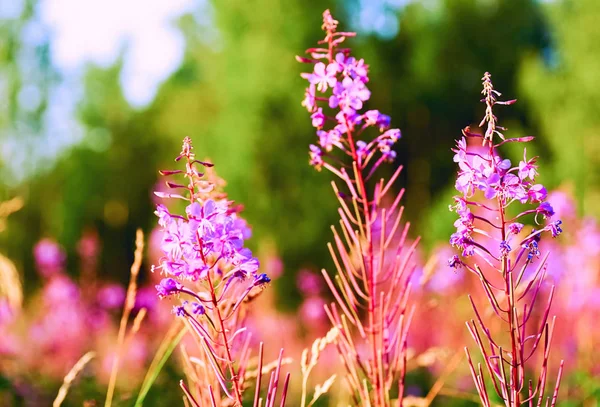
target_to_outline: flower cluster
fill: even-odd
[[[182,195],[156,192],[159,197],[189,200],[184,216],[170,213],[165,205],[159,204],[155,213],[159,218],[158,223],[162,230],[162,239],[160,247],[164,255],[152,270],[161,270],[167,277],[156,286],[159,297],[167,297],[174,294],[185,293],[198,297],[196,293],[185,288],[183,283],[201,281],[216,277],[220,280],[226,281],[227,286],[236,281],[252,280],[252,284],[245,291],[245,296],[253,286],[262,286],[270,281],[266,275],[258,273],[259,263],[248,248],[244,248],[244,240],[250,236],[250,231],[245,222],[240,216],[236,207],[214,188],[214,184],[202,179],[203,174],[196,169],[196,163],[210,168],[211,164],[195,160],[190,139],[186,138],[183,145],[183,150],[177,159],[186,158],[186,171],[162,171],[163,175],[183,174],[189,181],[188,185],[166,182],[169,188],[189,190],[189,198]],[[201,309],[198,303],[192,303],[191,307],[195,310]]]
[[[78,247],[85,246],[86,250],[79,250],[79,277],[76,281],[67,274],[67,256],[57,241],[49,237],[43,238],[34,246],[33,255],[41,282],[40,288],[23,307],[12,298],[0,293],[0,374],[24,378],[32,373],[47,380],[61,380],[86,351],[93,350],[97,356],[97,378],[99,383],[105,383],[108,379],[115,353],[115,346],[112,341],[118,329],[115,317],[125,303],[126,291],[120,284],[101,281],[97,276],[97,259],[100,253],[99,241],[89,238],[96,233],[89,231],[84,233],[78,243]],[[140,384],[149,353],[156,341],[156,334],[166,325],[160,323],[158,309],[154,306],[158,301],[155,294],[143,304],[139,301],[144,292],[155,287],[138,287],[138,295],[133,304],[133,316],[139,320],[152,321],[152,330],[147,330],[142,326],[126,345],[127,349],[121,369],[127,378],[118,382],[118,387],[134,388]],[[41,402],[36,398],[37,390],[34,385],[29,393],[23,395],[24,403],[36,405]],[[5,259],[0,256],[0,268],[6,273]],[[10,288],[13,293],[21,288],[13,284]]]
[[[208,199],[202,206],[199,202],[194,202],[186,207],[186,217],[172,216],[164,205],[158,205],[156,213],[159,218],[159,225],[164,228],[163,240],[161,247],[165,255],[162,262],[162,267],[167,274],[195,281],[206,277],[209,270],[215,266],[215,262],[206,261],[209,259],[223,260],[233,265],[231,272],[241,271],[244,277],[256,274],[258,263],[249,250],[243,247],[243,240],[250,234],[244,221],[237,217],[235,213],[228,213],[229,209],[226,201],[216,202]]]
[[[454,158],[459,167],[458,176],[454,186],[462,195],[455,197],[455,204],[449,208],[459,214],[459,219],[455,222],[456,232],[451,236],[450,243],[462,250],[463,256],[470,256],[476,253],[492,255],[498,251],[487,249],[478,244],[474,236],[483,231],[475,225],[476,220],[485,223],[496,229],[502,228],[502,237],[498,244],[499,257],[507,257],[512,250],[511,239],[520,233],[524,226],[518,219],[533,213],[537,224],[539,217],[550,219],[554,214],[552,206],[546,200],[548,190],[541,184],[535,183],[537,172],[536,157],[528,159],[524,148],[523,159],[516,167],[509,159],[502,159],[497,153],[496,149],[507,142],[526,142],[532,140],[532,137],[504,139],[504,135],[497,130],[496,117],[488,112],[481,125],[488,121],[488,129],[483,139],[488,148],[468,147],[467,138],[481,138],[481,135],[472,133],[468,127],[463,130],[464,137],[457,141]],[[470,207],[476,207],[491,210],[490,206],[472,200],[478,191],[492,204],[505,211],[512,203],[533,204],[536,208],[525,210],[511,220],[501,219],[503,226],[498,225],[474,214]],[[542,232],[549,231],[555,238],[561,231],[561,221],[557,220],[546,225],[538,230],[534,230],[520,242],[519,246],[528,252],[530,259],[537,251],[537,242]],[[492,104],[511,104],[516,101],[498,102],[494,97],[500,94],[492,89],[490,77],[487,73],[484,79],[484,92],[490,93]],[[503,140],[497,144],[493,143],[492,134],[499,134]],[[456,267],[462,264],[453,257],[449,262],[451,266]],[[489,96],[484,100],[488,102]]]
[[[185,159],[185,170],[161,171],[165,176],[182,175],[188,182],[184,184],[169,181],[165,184],[170,189],[184,191],[184,193],[154,192],[159,197],[185,200],[187,204],[183,215],[171,213],[166,206],[159,204],[156,211],[162,237],[160,245],[162,256],[152,271],[160,271],[165,276],[156,287],[159,298],[186,297],[173,306],[173,313],[185,320],[204,352],[199,356],[207,366],[211,364],[214,375],[204,376],[202,384],[198,384],[198,392],[183,387],[186,397],[195,405],[214,402],[215,398],[233,401],[241,407],[243,390],[247,387],[244,374],[249,357],[248,348],[250,338],[238,317],[240,306],[248,299],[260,291],[271,281],[266,274],[258,272],[259,262],[243,244],[251,232],[239,214],[240,207],[234,205],[221,190],[223,183],[211,171],[212,164],[196,160],[190,138],[184,138],[182,151],[175,161]],[[233,349],[244,349],[236,363],[232,355]],[[196,166],[203,166],[207,174],[200,172]],[[222,396],[212,393],[220,390]]]
[[[317,129],[318,145],[311,144],[309,152],[311,165],[318,169],[324,166],[331,170],[335,170],[325,159],[330,156],[335,147],[356,159],[361,169],[365,168],[376,153],[380,152],[380,158],[375,162],[373,170],[385,161],[393,161],[396,156],[393,146],[401,136],[400,129],[390,129],[390,117],[375,110],[362,111],[371,94],[367,86],[368,80],[368,68],[363,59],[352,58],[350,49],[338,47],[344,40],[356,34],[349,32],[337,32],[338,23],[327,10],[323,15],[323,27],[327,36],[318,44],[326,44],[327,47],[311,48],[306,51],[311,58],[297,57],[300,62],[314,65],[312,72],[300,74],[309,84],[302,104],[310,112],[313,126]],[[380,134],[374,139],[367,142],[358,138],[368,126],[378,128]]]

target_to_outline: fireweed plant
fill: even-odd
[[[183,176],[187,184],[168,181],[166,186],[183,193],[154,192],[158,197],[183,200],[187,204],[183,215],[172,213],[161,203],[156,210],[162,232],[161,250],[164,254],[159,265],[152,268],[166,276],[156,288],[160,298],[175,297],[179,300],[173,308],[173,313],[183,319],[201,349],[201,357],[188,357],[185,364],[191,386],[187,386],[181,380],[181,386],[189,402],[195,406],[242,406],[243,394],[250,386],[249,381],[255,380],[253,405],[274,406],[280,384],[281,352],[278,362],[263,368],[263,347],[261,343],[257,362],[251,359],[250,336],[245,329],[242,308],[256,296],[270,281],[266,274],[258,272],[259,262],[243,244],[251,233],[240,214],[241,208],[232,204],[222,190],[223,183],[211,171],[212,164],[196,160],[190,139],[185,137],[181,153],[175,161],[184,160],[185,170],[160,171],[163,176]],[[265,399],[260,398],[261,378],[263,373],[270,373],[270,379]],[[288,374],[283,385],[280,405],[284,406],[289,379]],[[204,167],[206,175],[199,171],[198,166]]]
[[[414,269],[412,257],[419,239],[410,245],[405,244],[409,225],[401,226],[403,208],[398,206],[404,190],[387,199],[402,168],[397,169],[389,180],[373,180],[375,172],[383,162],[392,162],[396,154],[393,147],[401,136],[400,129],[390,129],[390,117],[375,110],[364,110],[364,104],[370,99],[368,68],[363,59],[352,57],[350,49],[340,47],[346,38],[353,37],[355,33],[337,31],[338,23],[327,10],[323,14],[324,39],[319,42],[319,47],[306,50],[308,57],[297,57],[298,61],[312,66],[312,72],[301,74],[309,83],[302,104],[309,111],[319,142],[309,146],[310,164],[318,170],[327,169],[341,180],[342,188],[333,182],[333,188],[340,204],[339,212],[340,218],[339,228],[332,227],[334,243],[328,246],[338,273],[333,279],[324,269],[323,275],[336,301],[325,309],[333,326],[338,329],[336,345],[345,369],[344,379],[354,404],[362,406],[389,406],[402,404],[407,356],[407,335],[412,313],[408,303],[411,275]],[[376,137],[367,136],[372,129]]]
[[[507,407],[556,405],[563,363],[558,370],[558,377],[553,393],[546,396],[550,347],[555,320],[549,321],[549,315],[554,292],[554,285],[546,290],[545,281],[548,254],[541,256],[540,243],[544,235],[558,236],[561,232],[561,220],[550,221],[555,211],[546,200],[547,192],[543,185],[534,183],[537,175],[536,157],[528,159],[524,148],[522,161],[516,166],[498,155],[497,149],[507,143],[521,143],[531,141],[533,137],[505,138],[502,127],[498,125],[493,109],[495,105],[512,105],[516,100],[498,101],[500,93],[494,90],[489,72],[482,79],[486,111],[480,127],[487,125],[484,135],[472,133],[468,127],[463,130],[464,137],[456,143],[454,161],[460,166],[455,186],[460,193],[451,209],[460,216],[455,223],[457,230],[451,237],[450,243],[462,251],[462,256],[454,255],[449,261],[450,266],[456,268],[464,267],[478,277],[490,306],[490,313],[498,318],[497,324],[508,334],[507,338],[494,337],[491,330],[484,321],[486,315],[469,296],[476,318],[467,323],[468,330],[480,349],[489,378],[487,384],[481,364],[475,366],[467,348],[465,349],[473,379],[483,405],[490,407],[494,398],[488,391],[495,391]],[[525,232],[524,220],[532,216],[537,226]],[[537,300],[546,292],[548,298],[541,311],[536,305]],[[538,363],[540,372],[537,380],[527,377]],[[468,146],[467,139],[482,141],[482,148]],[[523,208],[514,208],[520,205],[528,205]],[[494,390],[488,389],[490,381]],[[518,213],[515,217],[508,213]]]

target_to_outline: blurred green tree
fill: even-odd
[[[260,242],[269,242],[283,255],[290,272],[302,266],[321,262],[326,256],[326,247],[322,244],[321,237],[335,217],[334,199],[327,177],[316,173],[308,165],[307,149],[314,136],[307,116],[300,104],[303,94],[300,66],[293,57],[319,37],[321,3],[264,0],[260,5],[239,1],[215,2],[212,6],[212,18],[206,23],[203,9],[182,18],[179,25],[186,38],[185,60],[180,68],[161,87],[154,101],[146,108],[135,110],[124,99],[119,82],[123,61],[107,69],[89,66],[84,79],[84,94],[78,106],[78,117],[84,128],[82,143],[63,152],[50,171],[40,174],[26,183],[28,207],[13,219],[13,226],[26,225],[36,232],[20,236],[14,243],[23,249],[15,256],[24,260],[31,276],[31,246],[43,234],[56,236],[74,258],[77,240],[85,228],[93,227],[99,231],[103,242],[103,270],[109,275],[126,279],[127,265],[131,260],[134,231],[139,225],[149,230],[155,225],[151,192],[157,181],[157,168],[171,168],[183,136],[192,136],[199,157],[207,157],[215,163],[218,174],[227,180],[230,197],[246,207],[245,215],[255,230],[254,247]],[[293,292],[293,279],[288,279],[283,289]]]
[[[197,154],[209,157],[216,165],[217,171],[228,183],[230,196],[247,207],[245,213],[259,240],[270,240],[283,256],[289,272],[323,258],[327,250],[320,240],[335,216],[334,201],[327,178],[315,173],[308,165],[308,144],[315,138],[306,113],[300,105],[303,94],[303,82],[299,76],[302,68],[293,57],[319,38],[320,17],[324,6],[321,2],[262,0],[254,2],[230,0],[212,3],[214,34],[210,43],[205,40],[211,36],[190,16],[180,23],[188,43],[185,62],[182,67],[162,89],[157,100],[162,112],[158,120],[158,127],[173,138],[181,138],[181,134],[190,134],[195,141]]]
[[[40,145],[48,140],[47,128],[50,97],[59,80],[57,73],[50,61],[49,55],[50,43],[47,31],[40,22],[36,7],[37,0],[25,0],[3,3],[0,7],[0,144],[0,202],[21,195],[28,204],[29,199],[29,189],[23,182],[34,174],[38,169],[45,166],[43,160],[34,159],[34,153],[44,150]],[[6,231],[0,235],[0,251],[15,261],[19,269],[31,269],[31,249],[34,239],[40,236],[40,220],[42,204],[23,209],[10,217]]]
[[[317,173],[307,165],[307,146],[316,139],[305,111],[300,105],[304,84],[298,74],[304,69],[293,58],[321,38],[320,19],[324,7],[337,5],[313,1],[262,0],[255,2],[228,0],[206,4],[178,21],[186,40],[185,58],[180,68],[161,87],[154,101],[147,108],[135,110],[124,100],[119,83],[121,62],[108,69],[89,67],[85,80],[85,92],[78,110],[85,134],[81,143],[63,154],[53,169],[27,184],[29,207],[12,223],[29,227],[13,244],[22,248],[19,257],[23,259],[41,233],[57,235],[71,254],[84,227],[99,228],[104,245],[104,269],[122,275],[130,259],[134,231],[139,225],[149,230],[154,224],[151,191],[157,179],[156,169],[171,167],[183,136],[192,136],[198,156],[210,158],[217,166],[217,172],[228,181],[230,197],[246,206],[246,216],[255,229],[254,242],[270,242],[282,254],[289,272],[309,264],[325,265],[328,260],[323,236],[328,236],[329,224],[335,221],[335,200],[329,187],[330,176]],[[473,103],[479,92],[479,78],[486,69],[492,72],[499,87],[514,96],[520,59],[547,46],[544,22],[537,1],[513,1],[438,0],[427,4],[411,3],[398,11],[399,35],[388,40],[372,36],[360,36],[351,43],[372,67],[372,106],[392,115],[393,121],[406,135],[399,148],[400,162],[407,167],[403,182],[408,188],[408,219],[417,220],[417,232],[423,232],[430,242],[446,237],[444,224],[438,220],[448,202],[441,198],[453,172],[450,149],[461,128],[477,120],[482,108]],[[346,28],[357,3],[340,1],[335,12]],[[522,104],[508,117],[527,126],[526,105]],[[421,220],[429,207],[434,207],[432,221]],[[292,292],[292,280],[288,280],[283,290]]]
[[[474,0],[439,0],[430,2],[412,2],[398,12],[399,32],[395,38],[388,40],[371,37],[364,41],[359,53],[368,57],[374,80],[371,86],[373,93],[372,103],[383,111],[391,113],[394,123],[402,129],[404,139],[399,148],[399,162],[405,165],[404,180],[407,187],[406,203],[408,218],[416,223],[416,231],[423,235],[427,248],[440,240],[447,241],[454,219],[447,209],[451,201],[451,192],[455,170],[451,150],[456,139],[461,137],[461,129],[470,124],[475,127],[483,116],[484,106],[475,102],[480,99],[481,83],[480,79],[485,71],[491,72],[497,87],[510,97],[516,97],[520,62],[525,55],[538,54],[548,45],[546,24],[538,2],[533,0],[478,1]],[[501,113],[503,122],[511,127],[531,128],[532,124],[527,117],[528,103],[520,103]]]
[[[600,118],[598,114],[600,107],[600,78],[597,68],[600,64],[600,24],[600,3],[594,0],[569,1],[568,0],[547,3],[544,9],[551,26],[551,42],[541,55],[531,55],[523,63],[519,78],[520,87],[531,107],[531,116],[539,126],[551,153],[543,163],[551,175],[551,184],[556,187],[564,183],[571,183],[581,211],[599,218],[600,180]]]

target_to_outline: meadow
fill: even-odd
[[[2,155],[4,187],[0,199],[0,398],[1,406],[358,406],[386,407],[471,406],[597,406],[600,399],[600,326],[595,325],[600,311],[600,227],[598,220],[597,120],[576,102],[597,97],[593,80],[571,96],[571,81],[586,72],[570,70],[577,43],[560,24],[600,10],[593,2],[559,20],[560,2],[547,5],[558,56],[568,62],[541,72],[540,62],[524,50],[519,79],[508,80],[511,68],[483,58],[461,77],[465,92],[448,79],[448,100],[436,93],[448,77],[422,74],[406,60],[402,69],[386,59],[388,52],[427,58],[426,43],[410,42],[424,32],[403,19],[398,43],[375,42],[329,10],[301,20],[282,20],[252,21],[250,6],[236,3],[237,18],[248,18],[245,35],[224,29],[221,48],[202,44],[188,50],[181,66],[158,92],[154,103],[140,110],[129,106],[117,83],[120,68],[87,67],[87,96],[77,108],[86,129],[82,144],[70,147],[47,169],[44,165],[15,167],[18,155]],[[402,12],[431,24],[432,10],[413,3]],[[35,109],[7,114],[16,123],[39,120]],[[194,24],[182,17],[180,25],[193,44]],[[220,22],[235,27],[224,10]],[[252,37],[252,46],[231,51]],[[494,48],[491,42],[482,45],[481,54]],[[398,89],[395,77],[409,76]],[[543,134],[530,136],[530,126]],[[284,55],[286,62],[269,64]]]

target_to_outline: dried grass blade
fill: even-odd
[[[92,350],[83,355],[75,364],[64,378],[63,383],[60,388],[56,397],[52,405],[54,407],[59,407],[65,399],[69,389],[71,385],[77,376],[84,368],[90,360],[94,358],[96,354]]]
[[[131,267],[130,274],[130,281],[128,286],[127,293],[117,339],[117,352],[112,367],[105,403],[105,407],[110,407],[112,404],[118,369],[126,333],[127,322],[131,312],[134,307],[137,290],[137,278],[142,262],[142,257],[144,246],[144,238],[142,230],[138,229],[136,233],[136,242],[135,240],[136,249],[134,255],[134,261]]]

